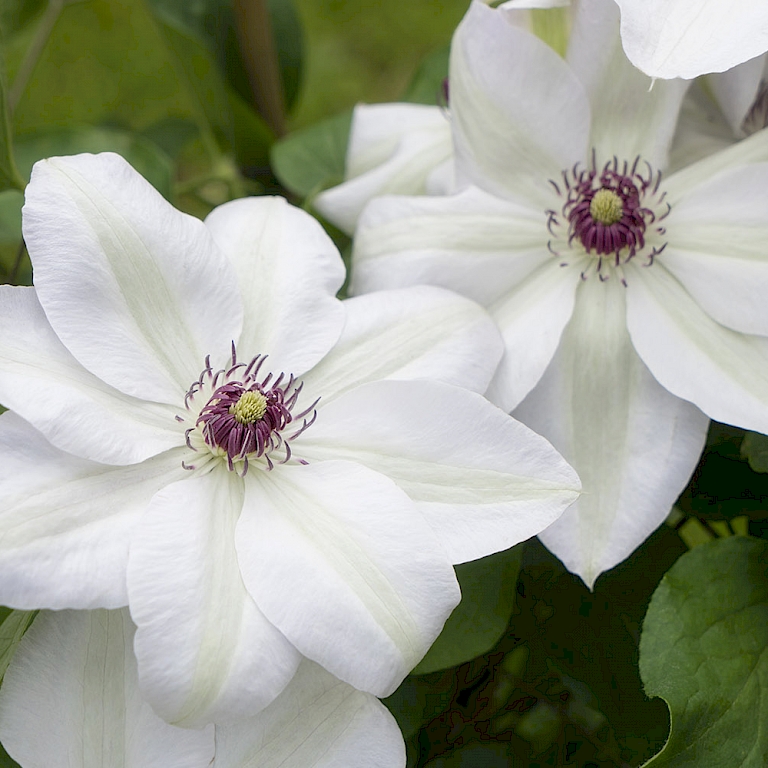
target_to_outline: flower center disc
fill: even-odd
[[[184,461],[185,468],[192,470],[200,469],[214,459],[224,459],[229,469],[245,474],[254,459],[263,459],[264,468],[271,470],[275,463],[287,463],[292,457],[291,442],[309,427],[315,421],[317,400],[299,413],[294,413],[303,385],[292,376],[261,372],[267,356],[259,355],[247,364],[237,362],[236,353],[233,346],[231,365],[214,373],[207,358],[206,367],[187,393],[184,403],[194,419],[194,425],[185,431],[187,446],[194,452],[202,455],[192,463]],[[299,458],[298,463],[307,463]],[[301,425],[294,424],[301,419]]]
[[[229,408],[229,413],[233,415],[236,421],[241,424],[251,424],[262,419],[266,412],[268,403],[266,398],[260,391],[244,391],[236,403]]]
[[[595,222],[605,225],[611,225],[621,220],[624,208],[622,200],[615,192],[609,189],[601,188],[595,194],[591,201],[589,210],[592,218]]]

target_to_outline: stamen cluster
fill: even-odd
[[[615,157],[598,171],[593,153],[592,166],[583,170],[577,165],[562,173],[562,185],[550,180],[558,195],[565,198],[561,211],[547,210],[549,231],[572,251],[578,243],[596,262],[596,271],[601,281],[609,278],[608,269],[618,269],[621,280],[626,283],[620,268],[641,252],[647,259],[645,266],[650,266],[656,256],[664,250],[666,243],[646,247],[647,234],[664,235],[666,230],[661,223],[669,213],[671,207],[663,202],[666,193],[660,192],[661,172],[655,173],[649,164],[645,163],[646,173],[638,172],[639,156],[630,167],[626,160],[621,166]],[[560,258],[564,255],[550,240],[547,247]],[[560,230],[567,225],[567,237],[562,237]],[[583,270],[581,277],[586,280],[588,270]]]
[[[292,458],[291,442],[315,422],[317,400],[299,414],[292,413],[304,385],[292,376],[281,373],[275,378],[272,372],[261,375],[267,355],[257,355],[247,364],[238,362],[235,348],[233,344],[230,366],[214,372],[207,356],[206,367],[185,396],[185,405],[188,411],[197,414],[194,425],[185,431],[187,446],[195,452],[203,451],[203,462],[183,463],[186,469],[198,469],[214,457],[224,458],[230,471],[237,469],[244,476],[254,459],[263,458],[268,470],[273,469],[275,463],[286,463]],[[303,419],[301,426],[289,435],[282,434],[289,425]],[[195,407],[201,400],[205,403],[201,408]],[[274,462],[275,453],[279,453],[279,460]],[[299,458],[299,463],[307,463]]]

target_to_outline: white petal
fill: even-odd
[[[698,409],[666,392],[654,379],[634,352],[626,329],[624,288],[615,278],[603,283],[591,277],[580,286],[573,318],[564,333],[559,350],[543,379],[514,414],[550,440],[579,473],[584,490],[578,501],[565,512],[562,517],[540,535],[541,540],[591,588],[600,573],[620,563],[661,524],[691,475],[705,442],[708,420]]]
[[[665,202],[669,202],[673,207],[691,191],[699,185],[708,181],[718,173],[745,165],[768,161],[768,130],[762,130],[741,141],[739,141],[717,153],[709,156],[669,176],[663,183],[663,188],[666,192]]]
[[[496,404],[506,411],[510,411],[519,404],[540,379],[556,350],[563,330],[572,314],[576,290],[579,283],[578,270],[573,266],[566,268],[557,260],[551,259],[489,308],[492,316],[500,328],[505,344],[505,353],[486,394]]]
[[[502,355],[503,347],[498,331],[489,315],[477,304],[445,290],[428,286],[372,293],[346,300],[347,321],[341,339],[321,363],[303,377],[307,396],[322,398],[321,403],[326,404],[343,392],[365,382],[388,378],[397,379],[430,378],[482,392],[486,389]]]
[[[761,82],[768,66],[768,57],[764,54],[723,72],[710,75],[706,78],[706,82],[714,97],[724,114],[732,130],[734,136],[742,136],[742,126],[749,111],[758,95]]]
[[[272,701],[294,675],[300,657],[287,640],[266,620],[244,588],[235,550],[235,527],[242,507],[243,487],[240,477],[219,466],[208,474],[177,482],[156,495],[137,529],[131,545],[128,580],[131,613],[138,627],[135,645],[142,691],[157,713],[169,722],[197,727],[211,721],[218,722],[252,716]]]
[[[375,200],[367,208],[360,221],[354,244],[352,290],[357,293],[423,283],[442,286],[487,305],[504,295],[541,264],[552,259],[552,254],[547,249],[547,216],[543,208],[517,205],[474,188],[470,188],[456,195],[438,198],[387,197]],[[558,198],[552,193],[548,207],[552,207]]]
[[[360,768],[405,768],[406,760],[403,738],[395,720],[383,704],[370,694],[359,691],[335,678],[313,662],[304,660],[290,684],[270,706],[254,718],[236,724],[216,727],[216,768]]]
[[[565,7],[570,5],[570,0],[508,0],[497,6],[506,9],[514,10],[521,9],[548,9],[552,8]]]
[[[23,639],[6,673],[0,693],[0,739],[13,758],[27,768],[207,768],[212,761],[214,750],[213,727],[199,731],[176,728],[159,719],[140,695],[132,646],[134,629],[127,611],[70,611],[40,614]]]
[[[118,468],[83,460],[62,452],[50,445],[43,436],[14,414],[9,412],[0,417],[0,464],[3,468],[3,482],[0,500],[0,603],[19,608],[65,608],[118,607],[127,603],[125,579],[130,538],[137,522],[155,492],[185,474],[181,466],[183,452],[178,449],[161,454],[142,463]]]
[[[313,201],[313,206],[326,218],[348,234],[352,235],[361,212],[371,198],[386,194],[422,195],[426,193],[427,180],[431,172],[451,157],[453,153],[450,123],[445,110],[439,107],[414,104],[377,104],[373,105],[359,105],[354,109],[346,162],[346,179],[344,183],[320,193]]]
[[[100,155],[81,155],[40,161],[34,167],[23,210],[23,233],[32,260],[39,299],[56,333],[75,357],[93,373],[127,394],[175,405],[200,373],[207,353],[225,352],[239,335],[242,317],[240,301],[232,269],[200,221],[176,210],[118,155],[107,153]]]
[[[243,299],[244,317],[238,348],[240,359],[248,360],[257,354],[269,354],[271,366],[297,374],[302,373],[322,358],[338,339],[344,320],[344,311],[335,296],[344,281],[345,272],[343,263],[336,247],[317,221],[308,214],[279,197],[251,197],[233,201],[218,207],[207,217],[205,223],[216,242],[234,265]]]
[[[302,437],[301,456],[311,460],[336,458],[356,461],[392,479],[417,503],[454,564],[476,559],[512,546],[534,535],[555,520],[578,495],[579,478],[547,442],[476,393],[430,381],[385,381],[364,385],[342,396],[323,409],[317,421]]]
[[[407,496],[388,479],[364,467],[345,461],[323,461],[305,466],[279,466],[272,472],[250,472],[246,477],[246,498],[237,530],[237,550],[246,586],[266,615],[302,653],[354,687],[383,697],[393,692],[411,668],[422,658],[460,597],[452,567],[430,529]]]
[[[742,333],[768,335],[768,249],[768,163],[759,163],[724,172],[697,188],[677,203],[667,220],[666,238],[670,244],[660,257],[660,261],[683,285],[705,311],[718,322]]]
[[[587,91],[592,113],[591,146],[596,149],[598,164],[606,162],[614,156],[631,161],[639,155],[657,169],[665,166],[682,100],[689,83],[681,80],[656,82],[651,90],[651,80],[631,64],[624,53],[619,35],[619,12],[613,0],[580,0],[568,46],[567,60]]]
[[[509,23],[504,14],[475,1],[455,33],[451,51],[450,78],[450,99],[459,182],[473,183],[503,197],[534,202],[544,210],[550,197],[548,179],[559,177],[561,171],[586,158],[590,120],[589,105],[584,89],[567,64],[548,46],[533,35]]]
[[[106,463],[123,464],[138,462],[180,444],[183,437],[174,418],[177,411],[169,406],[136,399],[114,389],[83,368],[57,338],[50,326],[32,288],[0,286],[0,403],[16,411],[42,432],[55,446],[86,458]]]
[[[634,346],[657,380],[672,393],[694,403],[713,419],[768,434],[768,341],[765,337],[740,334],[717,323],[703,311],[674,277],[659,264],[651,268],[634,270],[628,289],[628,325]]]
[[[768,49],[768,4],[751,0],[702,0],[696,3],[689,0],[616,0],[621,10],[621,34],[625,50],[632,63],[653,78],[692,78],[708,72],[721,72],[761,54]]]

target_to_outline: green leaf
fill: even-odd
[[[478,560],[455,566],[462,593],[462,600],[447,621],[443,630],[427,654],[414,670],[414,674],[423,674],[454,666],[470,660],[490,650],[505,632],[515,606],[516,584],[522,558],[522,545]]]
[[[3,608],[2,624],[0,622],[0,681],[1,681],[22,638],[37,614],[37,611],[22,611]]]
[[[308,197],[343,181],[344,175],[347,142],[351,124],[352,112],[348,111],[290,134],[273,145],[271,154],[272,166],[277,177],[284,186],[293,193],[302,197]]]
[[[91,0],[67,4],[57,18],[26,83],[14,113],[14,126],[17,136],[57,127],[77,125],[108,125],[142,133],[161,123],[166,131],[174,125],[181,126],[188,140],[188,123],[193,122],[211,160],[235,145],[235,132],[228,88],[212,52],[185,26],[166,14],[154,13],[146,0]],[[36,28],[30,25],[10,41],[8,48],[8,67],[11,74],[26,71],[22,64],[27,51],[34,48]]]
[[[446,46],[428,55],[421,63],[403,96],[402,101],[432,105],[444,105],[445,100],[444,93],[444,84],[448,77],[450,46]]]
[[[749,432],[744,436],[740,451],[742,457],[747,459],[750,467],[753,471],[761,473],[768,473],[768,436],[759,433]]]
[[[681,557],[667,573],[652,598],[644,624],[640,645],[640,671],[648,696],[662,696],[671,711],[671,733],[663,750],[645,765],[655,768],[724,768],[763,768],[768,762],[768,731],[760,725],[768,721],[768,542],[744,537],[729,537],[701,545]]]

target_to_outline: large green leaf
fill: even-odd
[[[505,632],[515,606],[516,584],[522,557],[522,545],[477,560],[455,566],[462,593],[462,600],[447,621],[441,633],[426,655],[414,670],[414,674],[423,674],[454,666],[470,660],[490,650]]]
[[[13,118],[16,134],[21,135],[45,129],[82,124],[115,126],[135,131],[151,133],[154,126],[161,125],[166,133],[169,127],[180,126],[188,140],[188,124],[194,124],[210,158],[236,146],[236,135],[232,106],[234,94],[227,85],[213,53],[189,28],[175,17],[151,6],[144,0],[90,0],[65,5],[58,17],[23,90]],[[34,44],[39,25],[28,24],[8,44],[8,66],[12,76],[17,75],[25,56]],[[254,132],[254,139],[268,142],[271,138],[260,124]],[[259,120],[253,114],[251,124]]]
[[[293,132],[273,145],[271,155],[273,169],[280,182],[290,191],[302,197],[308,197],[343,181],[344,175],[347,142],[350,128],[352,113],[349,111],[317,123],[313,126]]]
[[[645,765],[655,768],[764,768],[768,763],[768,732],[763,725],[768,721],[768,542],[744,537],[731,537],[700,545],[681,557],[667,573],[654,594],[645,619],[640,646],[640,670],[648,696],[662,696],[671,711],[671,734],[663,750]]]

